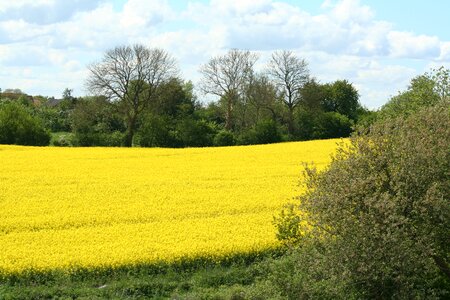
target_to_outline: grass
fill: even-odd
[[[20,278],[4,280],[0,284],[0,299],[169,299],[230,299],[265,298],[261,295],[257,296],[264,290],[261,286],[269,272],[268,265],[281,255],[282,251],[270,251],[258,256],[237,257],[220,263],[208,261],[156,266],[145,266],[112,270],[105,270],[101,272],[92,270],[85,273],[66,275],[62,273],[44,274],[30,278]]]

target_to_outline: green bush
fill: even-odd
[[[288,262],[277,267],[280,271],[274,283],[283,291],[288,285],[291,292],[286,292],[290,298],[391,299],[434,299],[450,297],[450,201],[450,104],[448,99],[433,107],[425,108],[405,118],[388,119],[374,124],[368,134],[352,137],[350,145],[342,145],[332,163],[324,172],[318,173],[312,168],[307,168],[307,192],[298,198],[297,211],[307,213],[295,215],[286,213],[274,222],[280,230],[279,237],[298,242]]]
[[[254,128],[250,128],[240,133],[237,138],[237,144],[240,145],[253,145],[258,143],[256,136],[256,132]]]
[[[124,142],[125,134],[119,131],[115,131],[111,133],[106,135],[106,142],[107,146],[118,147],[123,146],[124,144]]]
[[[138,142],[141,147],[176,147],[179,143],[176,139],[171,128],[170,119],[166,117],[152,114],[147,114],[142,117],[141,121],[141,125],[138,132]]]
[[[104,138],[102,133],[90,131],[83,132],[79,131],[73,133],[73,145],[76,146],[86,147],[89,146],[104,146]]]
[[[177,130],[179,139],[181,140],[184,147],[204,147],[213,145],[213,139],[216,133],[215,124],[209,122],[204,120],[199,120],[187,118],[177,124]]]
[[[72,146],[72,142],[71,135],[69,134],[59,135],[53,142],[54,147],[55,146],[62,147],[67,147]]]
[[[21,104],[13,102],[8,102],[0,105],[0,144],[12,144],[25,145],[44,146],[49,145],[51,137],[49,132],[45,130],[40,119],[31,115],[26,108]]]
[[[282,136],[277,123],[273,120],[271,119],[267,119],[256,124],[255,129],[255,133],[256,143],[259,144],[264,144],[280,142],[282,140]]]
[[[73,144],[77,146],[121,146],[123,142],[123,135],[122,133],[125,129],[122,122],[118,116],[117,112],[117,108],[114,103],[110,103],[105,97],[87,97],[86,98],[78,100],[71,114],[71,124],[73,132]]]
[[[316,111],[300,110],[297,114],[298,122],[297,120],[298,128],[296,135],[300,140],[321,139],[345,137],[349,137],[352,132],[353,121],[348,118],[348,117],[337,112],[328,112]]]
[[[319,115],[316,121],[316,125],[313,131],[313,139],[322,139],[333,138],[348,137],[352,132],[353,121],[346,116],[336,112],[327,112]]]
[[[235,137],[233,133],[229,131],[225,130],[220,130],[215,136],[213,142],[215,146],[230,146],[235,145],[236,141],[235,142]]]

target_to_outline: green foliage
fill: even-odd
[[[240,145],[253,145],[258,143],[256,137],[256,133],[254,128],[251,128],[241,132],[237,137],[237,144]]]
[[[280,142],[282,140],[282,136],[280,131],[279,126],[275,121],[271,119],[267,119],[260,122],[256,124],[255,129],[255,135],[256,143],[259,144],[263,144]]]
[[[301,241],[287,263],[278,268],[285,268],[274,281],[286,292],[285,286],[296,286],[287,296],[291,298],[352,299],[429,299],[444,298],[450,296],[450,229],[450,171],[450,109],[450,102],[446,100],[433,107],[422,109],[407,118],[390,119],[373,125],[368,135],[352,137],[350,146],[342,145],[337,155],[327,170],[320,173],[311,168],[307,169],[307,179],[308,192],[299,198],[298,209],[303,213],[298,223]],[[280,238],[292,238],[284,229],[296,228],[291,215],[284,214],[277,221]]]
[[[348,137],[353,131],[354,123],[360,119],[362,119],[366,116],[366,122],[370,122],[369,117],[371,112],[361,106],[358,93],[351,83],[345,80],[338,80],[332,83],[321,84],[312,79],[302,88],[302,103],[296,113],[296,131],[294,137],[301,140],[319,139],[343,137]]]
[[[425,74],[435,82],[434,91],[441,99],[446,99],[450,98],[450,69],[447,69],[442,66],[440,68],[436,69],[432,69],[432,70],[431,74]]]
[[[300,140],[309,140],[313,139],[317,135],[316,131],[318,115],[322,114],[324,112],[317,110],[309,110],[301,108],[296,112],[297,128],[296,137]]]
[[[293,204],[289,204],[281,211],[279,216],[275,217],[273,223],[277,229],[276,238],[286,245],[290,246],[298,244],[302,236],[300,222],[301,222],[301,218],[296,208]]]
[[[236,142],[234,134],[230,131],[224,130],[220,130],[215,136],[213,142],[215,146],[230,146],[235,145]]]
[[[274,290],[272,286],[261,279],[268,276],[271,262],[281,254],[274,250],[264,253],[236,256],[220,263],[201,259],[183,265],[137,266],[124,267],[123,269],[91,270],[81,274],[71,276],[62,272],[40,277],[26,278],[19,278],[15,280],[3,281],[0,287],[0,298],[5,299],[126,299],[258,299],[277,298],[278,292]]]
[[[172,129],[173,126],[170,122],[170,118],[158,115],[152,114],[145,114],[141,120],[141,124],[138,133],[139,141],[139,145],[143,147],[176,147],[179,143],[176,138],[174,131]]]
[[[114,104],[109,102],[103,97],[89,97],[78,101],[71,115],[73,134],[73,143],[77,146],[119,146],[123,144],[124,134],[120,133],[125,130],[123,123],[117,113],[117,110]]]
[[[216,129],[214,124],[203,120],[199,120],[188,118],[186,118],[177,124],[177,130],[179,138],[181,141],[183,146],[188,147],[204,147],[213,145],[213,139],[216,133]]]
[[[305,84],[301,90],[301,98],[302,96],[301,109],[309,111],[319,111],[324,109],[323,105],[325,100],[330,93],[329,85],[325,85],[318,82],[313,78]]]
[[[64,109],[58,105],[55,107],[51,107],[44,105],[35,108],[35,114],[43,120],[45,128],[46,128],[52,132],[71,131],[70,116],[71,109]]]
[[[301,110],[297,113],[298,123],[298,127],[297,136],[302,140],[321,139],[345,137],[349,137],[352,131],[353,121],[348,118],[348,117],[336,112],[311,111]]]
[[[399,116],[409,116],[422,108],[432,106],[441,100],[440,99],[439,94],[435,90],[436,82],[429,76],[425,74],[412,79],[407,91],[403,92],[398,95],[391,98],[381,109],[378,114],[378,118],[382,119],[389,118],[393,118]]]
[[[73,145],[72,140],[72,134],[67,132],[59,132],[57,133],[52,133],[52,138],[50,144],[54,146],[66,147],[71,146]]]
[[[319,116],[318,122],[315,133],[313,137],[314,139],[329,138],[347,137],[351,135],[353,123],[348,117],[337,112],[327,112],[320,115]]]
[[[353,85],[346,80],[338,80],[333,83],[326,85],[326,90],[325,97],[322,101],[322,107],[325,111],[332,112],[336,112],[349,118],[350,119],[355,120],[357,117],[358,108],[360,107],[358,91],[353,87]]]
[[[7,102],[0,105],[0,144],[11,144],[26,145],[45,146],[49,144],[51,136],[44,128],[40,119],[33,116],[25,106],[16,102]]]
[[[237,138],[237,144],[242,145],[267,144],[272,143],[281,142],[283,139],[283,135],[278,123],[271,119],[266,119],[259,122],[252,128],[247,129],[242,131]]]
[[[190,115],[194,112],[195,98],[192,91],[193,87],[191,82],[184,83],[179,78],[172,78],[168,81],[163,83],[158,87],[154,101],[150,105],[150,110],[153,114],[158,115],[171,116],[173,119],[181,116]]]

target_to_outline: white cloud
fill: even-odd
[[[14,0],[12,1],[3,1],[0,5],[0,20],[14,20],[21,19],[29,23],[38,24],[50,24],[60,22],[69,19],[78,12],[92,10],[105,0],[72,0],[68,1],[64,0]]]
[[[332,5],[328,0],[328,8],[332,8],[330,15],[333,19],[337,20],[338,23],[343,24],[359,24],[370,23],[374,17],[374,13],[369,6],[361,5],[359,0],[343,0]]]
[[[438,60],[441,61],[450,63],[450,41],[448,42],[442,42],[441,45],[441,50],[440,55]]]
[[[124,6],[123,12],[120,17],[120,22],[123,27],[130,29],[146,27],[152,25],[162,22],[172,17],[173,17],[173,13],[167,1],[157,0],[147,1],[149,0],[129,0]]]
[[[41,48],[30,45],[24,44],[16,44],[9,46],[4,46],[0,45],[0,65],[7,67],[14,66],[20,67],[35,66],[45,66],[51,64],[50,53]]]
[[[253,14],[263,12],[269,10],[272,4],[272,0],[234,0],[226,1],[216,0],[212,0],[210,5],[215,8],[218,12],[227,14],[228,15],[242,15]]]
[[[31,39],[35,39],[41,36],[46,34],[48,29],[46,26],[39,26],[32,24],[28,23],[21,19],[17,20],[12,20],[0,22],[0,43],[6,44],[11,42],[28,41]]]
[[[426,59],[435,58],[435,59],[439,57],[441,50],[441,45],[438,37],[433,36],[421,35],[416,35],[410,32],[392,31],[388,33],[388,37],[390,48],[390,55],[394,57],[419,58]]]
[[[386,35],[390,28],[390,24],[386,22],[377,22],[372,20],[373,14],[368,7],[358,5],[358,1],[344,1],[334,5],[331,9],[322,14],[314,16],[297,8],[282,2],[262,1],[250,9],[235,9],[234,2],[218,5],[214,1],[207,5],[194,4],[189,7],[188,16],[198,23],[208,27],[223,26],[228,33],[227,47],[246,48],[258,50],[285,48],[295,49],[300,48],[308,50],[312,49],[334,53],[338,52],[369,55],[383,53],[387,53]],[[345,13],[348,9],[352,13]]]

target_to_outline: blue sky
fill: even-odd
[[[198,83],[201,77],[197,69],[211,57],[222,54],[231,48],[249,49],[259,54],[257,70],[263,71],[272,52],[281,49],[291,50],[308,61],[311,74],[323,83],[345,78],[353,83],[360,93],[362,103],[369,108],[378,108],[399,91],[406,88],[411,78],[439,66],[450,67],[450,19],[447,15],[450,10],[450,1],[444,0],[423,1],[349,0],[227,0],[194,0],[190,1],[160,0],[0,0],[0,88],[19,88],[28,94],[60,97],[65,87],[72,88],[77,96],[87,95],[83,85],[88,75],[86,66],[90,63],[101,59],[104,51],[118,45],[136,43],[165,49],[177,59],[183,78]],[[198,99],[209,99],[200,94]]]

